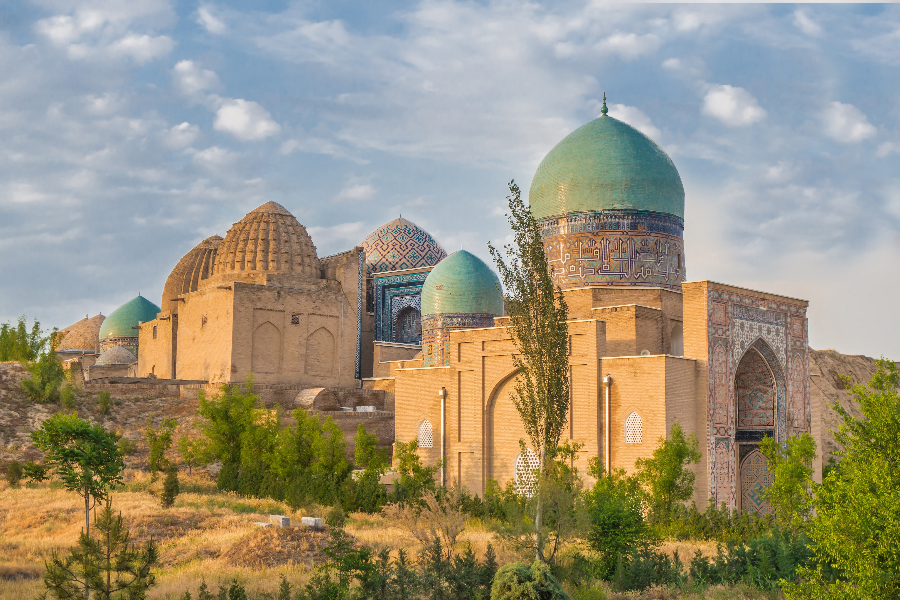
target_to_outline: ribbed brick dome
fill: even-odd
[[[105,318],[101,313],[91,318],[86,317],[64,329],[59,332],[61,341],[57,347],[57,351],[68,350],[81,350],[91,352],[99,352],[99,332],[103,323]]]
[[[171,300],[181,295],[199,290],[201,280],[207,279],[211,274],[216,260],[217,248],[224,239],[217,235],[202,241],[185,255],[177,264],[168,277],[164,287],[161,306],[163,310],[173,310]]]
[[[249,213],[231,228],[217,249],[213,275],[219,276],[229,273],[238,273],[255,271],[299,275],[314,278],[320,278],[320,266],[315,247],[306,230],[288,210],[271,200]]]

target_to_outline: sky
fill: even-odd
[[[139,293],[159,304],[164,281],[181,256],[209,235],[222,235],[247,212],[269,200],[282,204],[306,226],[321,257],[350,249],[380,225],[402,214],[428,231],[450,252],[464,248],[489,261],[487,243],[509,240],[505,198],[513,178],[526,191],[543,156],[568,133],[599,115],[604,91],[612,116],[634,125],[662,146],[679,169],[686,192],[685,230],[687,279],[707,279],[808,300],[812,348],[900,359],[900,275],[900,5],[692,4],[611,4],[607,2],[428,1],[171,2],[167,0],[5,1],[0,8],[0,323],[25,314],[48,327],[65,327],[87,314],[107,314]]]

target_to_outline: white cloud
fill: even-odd
[[[627,123],[657,142],[662,135],[660,130],[653,125],[650,118],[638,108],[621,104],[609,104],[609,115]]]
[[[627,60],[634,59],[645,54],[651,54],[657,51],[661,45],[661,41],[659,37],[653,34],[648,34],[640,35],[633,33],[623,33],[617,32],[598,43],[597,48],[603,51],[618,55]]]
[[[372,199],[375,195],[375,187],[369,183],[364,183],[359,181],[355,178],[351,178],[345,185],[331,200],[335,202],[360,202]]]
[[[886,157],[889,154],[893,152],[900,152],[900,146],[893,142],[888,141],[881,144],[877,147],[876,155],[880,158]]]
[[[821,35],[822,31],[821,27],[806,15],[805,10],[797,9],[793,15],[794,19],[793,21],[795,26],[807,35],[813,36],[817,36]]]
[[[689,79],[702,79],[708,76],[708,70],[705,63],[702,58],[694,56],[679,58],[671,58],[664,60],[661,66],[665,69],[676,74],[681,75]]]
[[[197,18],[197,23],[213,34],[221,34],[225,32],[227,28],[224,22],[213,14],[213,8],[207,5],[203,5],[198,9]]]
[[[139,64],[144,64],[156,58],[168,54],[174,48],[175,42],[169,37],[164,35],[153,37],[145,35],[130,34],[111,44],[108,48],[109,52],[129,57]]]
[[[187,147],[194,143],[200,132],[198,125],[193,125],[187,122],[184,122],[166,131],[165,136],[165,140],[167,145],[172,148],[178,149]]]
[[[756,98],[742,88],[728,85],[718,85],[712,84],[705,96],[702,110],[703,114],[714,117],[728,126],[745,126],[766,119],[767,112],[760,107]]]
[[[269,112],[256,102],[239,99],[226,99],[218,110],[214,124],[214,129],[228,133],[243,141],[257,141],[276,134],[280,132],[281,128],[276,122],[272,120]]]
[[[868,120],[865,114],[853,105],[836,102],[831,102],[823,113],[822,118],[826,134],[835,140],[845,143],[856,143],[876,135],[877,130]]]
[[[221,86],[220,80],[214,71],[203,69],[199,67],[191,60],[182,60],[175,65],[172,72],[172,77],[174,86],[179,93],[188,98],[197,99],[205,92],[217,89]]]
[[[363,238],[370,233],[365,223],[360,221],[337,224],[329,227],[319,226],[315,226],[307,227],[307,230],[317,248],[343,248],[352,247],[358,245]]]
[[[213,146],[197,153],[193,157],[194,162],[203,167],[213,171],[233,165],[238,155],[226,149],[217,146]]]

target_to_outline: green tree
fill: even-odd
[[[491,600],[568,600],[569,596],[564,590],[547,565],[540,561],[535,561],[531,566],[519,562],[509,563],[499,568],[493,580],[490,596]]]
[[[183,434],[178,441],[178,449],[183,463],[189,467],[189,475],[192,474],[192,468],[201,466],[208,463],[208,451],[204,439],[200,438],[192,439]]]
[[[537,478],[539,487],[545,479],[545,468],[552,460],[568,417],[569,404],[568,309],[562,292],[552,280],[546,259],[542,237],[537,221],[522,200],[519,188],[513,181],[509,183],[510,194],[507,198],[510,211],[507,217],[514,235],[514,243],[504,247],[504,254],[489,243],[489,250],[498,268],[505,290],[504,297],[510,320],[509,331],[517,350],[514,363],[518,371],[513,399],[532,448],[537,452],[539,464]],[[534,507],[534,546],[537,560],[546,561],[544,554],[542,494],[536,493]]]
[[[30,479],[38,481],[43,480],[51,472],[61,480],[66,489],[77,493],[84,498],[85,518],[85,533],[89,534],[91,500],[102,503],[106,501],[110,487],[122,483],[121,474],[124,469],[123,457],[117,443],[120,436],[97,425],[93,425],[74,414],[70,415],[59,413],[44,421],[39,428],[31,432],[30,436],[38,449],[44,453],[43,464],[29,463],[25,468]]]
[[[19,361],[25,363],[37,360],[40,355],[48,349],[56,331],[55,329],[48,335],[43,332],[38,321],[34,319],[32,329],[28,331],[26,318],[23,314],[18,320],[15,326],[8,323],[0,325],[0,361]]]
[[[857,384],[852,387],[852,394],[862,414],[862,418],[855,418],[836,401],[832,406],[841,419],[835,438],[843,447],[839,469],[833,469],[814,493],[811,516],[805,528],[815,555],[814,564],[799,569],[801,583],[785,583],[785,595],[791,599],[833,598],[851,600],[886,600],[900,597],[900,454],[900,373],[893,362],[879,359],[876,371],[867,385]]]
[[[30,398],[36,402],[43,403],[56,402],[60,400],[60,388],[66,378],[63,366],[53,350],[49,350],[40,354],[37,360],[26,360],[21,363],[30,377],[21,381],[22,388]]]
[[[111,398],[109,390],[101,390],[98,395],[97,400],[97,406],[98,410],[101,414],[105,415],[109,414]]]
[[[384,487],[380,482],[382,476],[386,473],[389,466],[387,451],[380,447],[378,436],[367,432],[363,424],[359,424],[354,440],[354,460],[356,468],[362,470],[354,473],[354,477],[347,480],[342,493],[342,502],[348,510],[358,510],[371,513],[380,510],[386,500],[386,493]]]
[[[695,433],[686,436],[678,423],[673,423],[668,438],[661,437],[655,450],[650,458],[639,458],[635,462],[637,477],[649,494],[651,520],[658,523],[668,522],[671,518],[676,504],[689,500],[693,494],[695,475],[689,468],[690,464],[697,463],[700,459],[699,444]]]
[[[165,475],[162,493],[160,497],[162,508],[169,508],[173,506],[176,498],[180,491],[177,467],[175,464],[168,464],[165,470]]]
[[[197,413],[202,419],[198,426],[204,435],[210,460],[222,461],[222,466],[217,479],[218,489],[236,491],[240,469],[244,434],[253,427],[258,396],[253,393],[253,379],[251,375],[242,386],[223,386],[218,394],[208,399],[201,390]]]
[[[74,600],[83,596],[89,597],[91,591],[104,600],[136,600],[144,598],[147,589],[156,583],[151,569],[158,563],[158,551],[152,538],[140,549],[129,543],[129,533],[120,514],[114,515],[109,502],[95,519],[96,537],[90,537],[86,531],[82,531],[78,543],[63,559],[56,549],[52,551],[50,559],[46,564],[44,583],[50,596],[62,600]]]
[[[145,437],[148,443],[149,449],[149,468],[151,475],[155,478],[157,472],[165,470],[169,462],[165,457],[165,453],[169,450],[173,442],[174,432],[178,424],[175,419],[164,419],[159,428],[154,428],[152,422],[154,417],[148,416],[145,431]]]
[[[418,447],[418,441],[414,439],[407,442],[395,442],[394,446],[395,458],[395,469],[398,476],[395,482],[394,496],[393,501],[400,503],[419,503],[425,491],[432,491],[436,490],[435,475],[440,468],[440,464],[431,466],[424,465],[417,451]]]
[[[24,470],[21,464],[16,460],[12,460],[7,464],[6,471],[6,480],[11,487],[18,487],[21,480],[24,475]]]
[[[627,475],[624,469],[616,469],[607,475],[596,457],[591,460],[590,474],[598,480],[593,487],[586,495],[589,524],[586,538],[592,549],[600,554],[602,558],[600,566],[604,577],[611,576],[619,558],[629,556],[644,543],[652,541],[653,537],[644,519],[644,494],[640,483],[636,477]]]
[[[779,524],[784,528],[798,529],[807,518],[811,507],[812,475],[812,463],[816,456],[816,445],[814,440],[807,432],[787,440],[783,447],[770,437],[765,437],[760,444],[760,450],[767,460],[768,466],[774,477],[772,485],[763,491],[763,496],[773,507]]]

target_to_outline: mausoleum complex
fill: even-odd
[[[464,249],[449,255],[431,235],[403,217],[384,224],[347,252],[320,258],[305,228],[283,207],[270,201],[246,215],[221,237],[211,236],[189,251],[170,273],[158,307],[139,296],[106,318],[87,319],[63,331],[66,351],[98,354],[90,377],[116,374],[162,381],[241,383],[252,373],[258,383],[281,388],[281,398],[295,398],[295,406],[341,418],[340,409],[374,412],[393,426],[379,430],[383,442],[416,440],[425,462],[442,464],[439,482],[483,494],[492,479],[501,485],[526,479],[535,455],[519,445],[526,434],[512,400],[517,374],[499,280],[491,267]],[[822,436],[810,403],[806,301],[704,280],[687,281],[684,242],[684,188],[673,161],[655,142],[629,125],[605,114],[572,132],[547,154],[532,180],[528,203],[541,228],[550,271],[569,305],[571,408],[563,439],[580,444],[582,472],[592,456],[608,468],[633,470],[636,458],[648,456],[676,422],[701,441],[694,500],[701,509],[709,500],[745,511],[769,511],[758,492],[772,480],[758,446],[765,435],[781,441],[804,432]]]

